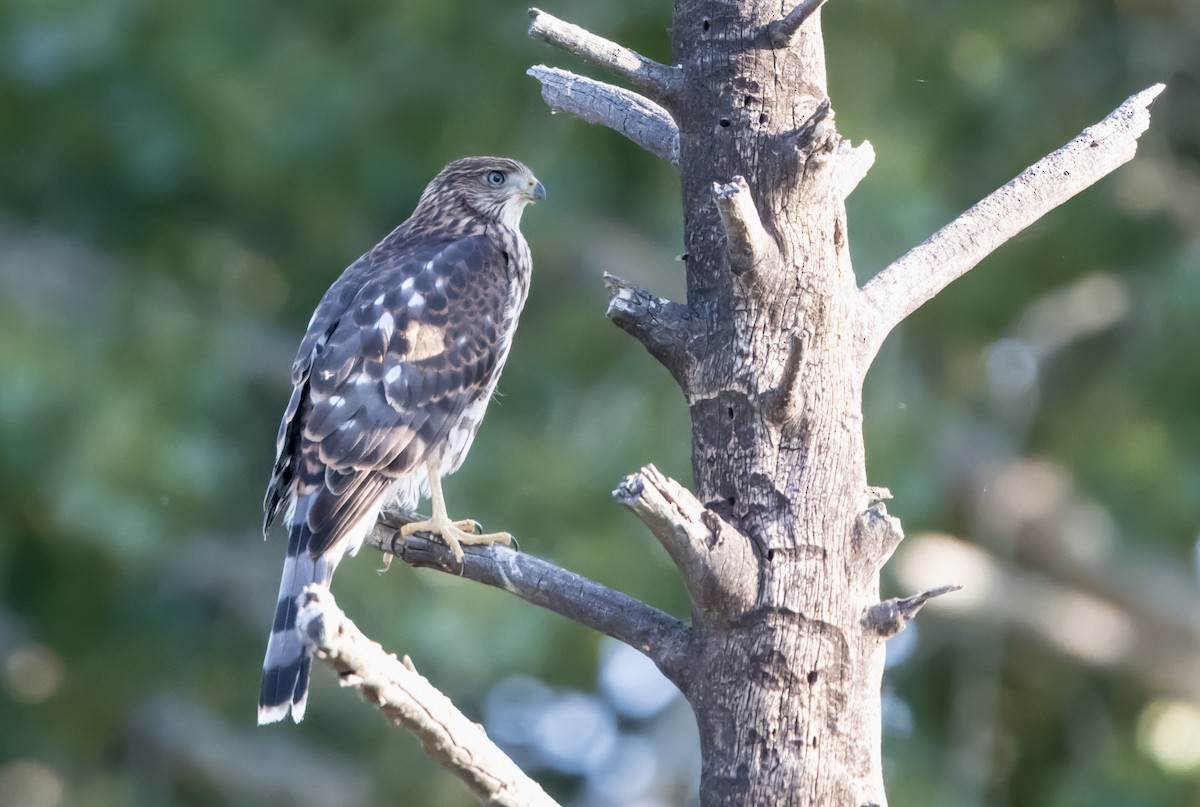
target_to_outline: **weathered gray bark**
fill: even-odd
[[[697,497],[754,543],[759,557],[758,593],[751,608],[720,621],[696,619],[699,674],[686,694],[696,713],[703,745],[702,797],[705,804],[883,805],[880,753],[880,690],[884,659],[881,639],[860,625],[865,610],[879,601],[878,574],[886,547],[855,528],[868,504],[861,422],[862,334],[855,305],[857,290],[847,249],[844,202],[833,190],[829,124],[814,125],[827,109],[825,66],[818,11],[797,33],[789,49],[773,49],[767,28],[781,16],[778,4],[682,0],[674,5],[673,56],[686,76],[675,114],[679,127],[688,273],[688,307],[697,335],[689,372],[682,381],[693,424],[693,470]],[[773,247],[739,273],[713,198],[713,184],[742,176]]]

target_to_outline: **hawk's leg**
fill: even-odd
[[[497,543],[510,544],[512,540],[511,534],[504,532],[478,534],[479,525],[472,520],[451,521],[447,513],[440,477],[433,462],[427,464],[433,514],[429,519],[406,524],[401,529],[401,535],[406,537],[418,532],[436,533],[451,548],[460,567],[463,559],[462,545]]]

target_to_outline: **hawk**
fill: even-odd
[[[258,712],[259,725],[280,720],[290,712],[295,722],[302,720],[306,706],[311,653],[294,628],[298,595],[311,583],[327,587],[342,557],[355,554],[386,503],[412,512],[422,496],[431,498],[433,517],[406,525],[404,534],[424,531],[439,534],[462,562],[462,544],[510,542],[508,533],[476,534],[474,522],[449,520],[440,480],[463,464],[500,376],[528,290],[531,271],[530,251],[518,228],[525,205],[545,198],[544,187],[524,164],[507,158],[471,157],[451,162],[427,185],[411,217],[345,270],[322,298],[310,322],[292,368],[293,391],[278,433],[276,460],[264,502],[264,534],[281,513],[289,536],[273,625],[264,660]]]

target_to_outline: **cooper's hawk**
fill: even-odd
[[[272,630],[265,655],[258,718],[260,724],[278,721],[290,711],[297,723],[305,712],[311,656],[294,629],[298,595],[311,583],[327,586],[340,559],[356,552],[386,503],[413,511],[422,495],[432,498],[432,519],[408,525],[405,532],[437,532],[462,560],[461,543],[509,542],[507,533],[479,535],[448,519],[440,481],[463,463],[503,367],[528,289],[532,260],[518,226],[525,205],[545,198],[545,190],[526,166],[511,159],[474,156],[449,163],[426,187],[412,216],[346,270],[321,299],[301,343],[292,371],[293,391],[279,430],[276,461],[264,504],[264,532],[281,512],[290,537]]]

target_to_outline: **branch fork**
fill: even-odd
[[[528,32],[529,36],[571,53],[592,64],[632,83],[654,101],[669,106],[676,97],[682,83],[682,70],[678,67],[671,67],[647,58],[630,49],[592,33],[581,27],[567,22],[536,8],[529,8],[529,15],[532,20]]]
[[[800,27],[824,4],[827,0],[804,0],[784,17],[769,24],[768,33],[771,43],[776,48],[786,48],[791,46],[798,35]]]
[[[863,626],[872,633],[883,639],[890,638],[904,629],[909,621],[914,617],[929,600],[962,589],[961,585],[945,585],[903,598],[893,598],[879,603],[868,609],[863,619]]]
[[[645,524],[666,550],[682,574],[695,617],[708,624],[723,625],[733,624],[752,609],[757,599],[758,563],[752,542],[714,512],[708,509],[687,489],[648,464],[638,472],[625,478],[613,493],[618,502],[629,509]]]
[[[685,305],[655,295],[616,276],[606,272],[603,280],[611,296],[605,315],[616,325],[642,343],[649,353],[661,362],[682,385],[692,363],[688,347],[692,337],[692,323]]]
[[[625,136],[638,145],[675,166],[679,161],[679,132],[669,109],[676,101],[684,79],[681,68],[661,64],[618,44],[535,8],[530,8],[530,36],[571,53],[611,73],[627,80],[643,91],[644,95],[610,84],[544,65],[534,66],[526,72],[541,83],[543,100],[555,112],[567,112],[589,123],[603,125]]]
[[[727,235],[730,266],[735,275],[745,274],[778,254],[778,248],[774,240],[765,228],[754,205],[749,186],[744,177],[737,175],[728,184],[713,183],[713,192],[718,212]]]

